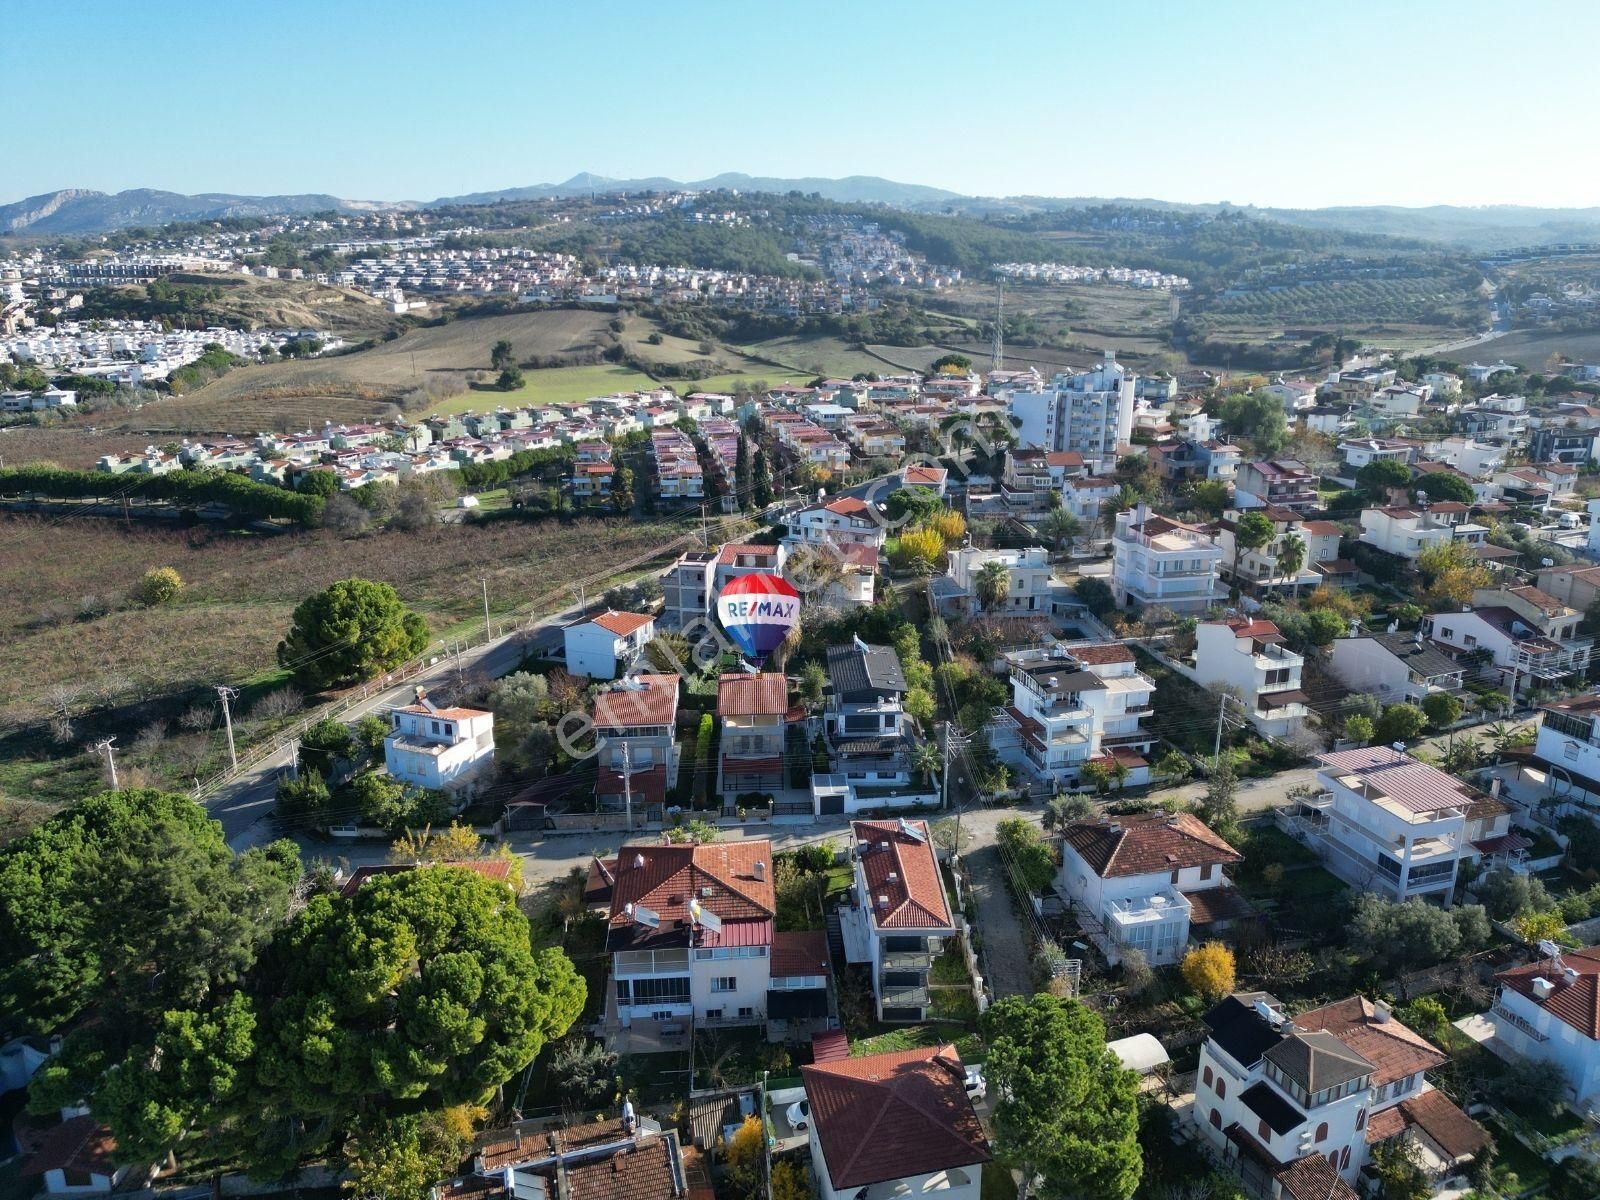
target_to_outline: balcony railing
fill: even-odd
[[[885,952],[881,964],[882,971],[920,971],[925,972],[931,969],[932,956],[927,950],[921,951],[897,951]]]
[[[1492,1007],[1491,1012],[1497,1021],[1503,1021],[1517,1029],[1526,1036],[1535,1041],[1540,1042],[1549,1041],[1548,1036],[1538,1030],[1524,1018],[1512,1012],[1497,1002]]]
[[[683,949],[650,951],[622,951],[615,955],[615,968],[618,975],[636,976],[641,975],[684,974],[690,969],[689,952]]]
[[[926,1008],[929,1002],[929,994],[926,987],[899,986],[901,987],[884,987],[881,994],[882,1008]]]

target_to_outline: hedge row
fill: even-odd
[[[314,524],[320,517],[325,503],[321,497],[294,492],[278,486],[254,481],[242,475],[211,470],[179,471],[156,475],[119,474],[97,471],[72,471],[45,465],[0,469],[0,495],[34,494],[56,498],[109,500],[127,497],[186,505],[216,504],[227,508],[238,517],[288,519],[304,525]]]

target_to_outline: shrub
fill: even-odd
[[[153,607],[173,600],[184,586],[184,581],[175,569],[168,567],[161,567],[147,570],[133,591],[133,598],[140,604],[146,607]]]
[[[1189,951],[1182,961],[1180,972],[1186,984],[1196,993],[1209,1000],[1219,999],[1235,990],[1236,966],[1233,951],[1219,941],[1209,941]]]

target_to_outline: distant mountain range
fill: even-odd
[[[727,189],[745,192],[810,192],[841,203],[876,203],[925,211],[947,211],[973,217],[996,217],[1051,209],[1116,204],[1184,212],[1215,212],[1227,207],[1290,224],[1327,230],[1421,239],[1479,253],[1514,246],[1600,240],[1600,208],[1562,209],[1510,206],[1405,208],[1394,206],[1365,206],[1300,209],[1181,203],[1150,199],[1016,197],[986,198],[871,176],[852,176],[839,179],[760,177],[731,172],[692,182],[661,177],[618,179],[583,172],[562,183],[536,185],[439,198],[428,202],[351,200],[325,194],[254,196],[212,193],[192,195],[140,188],[114,194],[70,188],[0,206],[0,232],[53,236],[97,234],[131,226],[249,216],[294,215],[321,211],[362,212],[407,210],[602,193]]]

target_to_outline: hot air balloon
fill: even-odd
[[[734,577],[719,593],[716,603],[717,613],[724,629],[746,658],[759,663],[781,644],[799,619],[800,599],[797,590],[779,575],[757,573]]]

